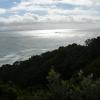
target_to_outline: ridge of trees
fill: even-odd
[[[27,60],[23,61],[18,61],[12,64],[13,65],[7,64],[0,67],[0,100],[77,100],[99,100],[100,98],[100,37],[96,37],[98,38],[89,39],[85,41],[85,45],[79,45],[74,43],[69,45],[65,47],[59,47],[58,49],[41,54],[42,55],[37,55],[33,56]]]
[[[89,39],[85,41],[85,44],[87,45],[79,45],[74,43],[69,45],[65,47],[59,47],[58,49],[51,51],[49,51],[40,55],[36,55],[31,57],[27,60],[23,61],[18,61],[11,65],[9,64],[4,65],[1,67],[0,68],[0,80],[4,82],[5,83],[11,83],[20,87],[28,87],[32,86],[39,87],[46,85],[48,83],[45,77],[48,75],[48,71],[52,68],[54,68],[54,70],[61,74],[61,78],[65,80],[67,80],[69,79],[75,74],[81,70],[83,70],[86,76],[87,75],[91,73],[95,74],[94,75],[94,78],[98,78],[100,75],[99,70],[100,70],[99,66],[100,62],[100,37],[96,37],[98,38]]]

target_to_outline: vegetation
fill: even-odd
[[[86,45],[82,45],[72,44],[65,47],[60,47],[59,49],[49,52],[44,53],[40,55],[33,56],[27,60],[25,61],[20,61],[16,62],[12,65],[7,64],[0,67],[0,100],[99,100],[100,96],[99,97],[100,91],[100,67],[99,69],[100,63],[100,36],[96,38],[86,40]]]

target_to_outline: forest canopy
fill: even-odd
[[[0,98],[4,98],[1,100],[13,100],[17,98],[17,100],[26,100],[26,99],[23,98],[28,98],[27,100],[57,100],[55,99],[62,100],[75,100],[76,97],[77,99],[78,100],[99,100],[100,88],[100,79],[99,81],[100,75],[100,37],[96,37],[98,38],[89,39],[85,41],[85,45],[81,45],[74,43],[69,45],[65,47],[59,47],[58,49],[51,51],[49,51],[40,55],[35,55],[24,61],[18,61],[12,64],[13,65],[7,64],[0,67]],[[38,91],[35,93],[33,92]],[[9,98],[11,99],[6,99]]]

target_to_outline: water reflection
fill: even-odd
[[[89,38],[95,37],[100,35],[99,30],[98,31],[94,30],[85,30],[69,29],[64,29],[60,30],[54,29],[56,30],[41,30],[27,31],[23,31],[17,32],[19,31],[13,32],[6,32],[0,33],[0,64],[11,63],[17,60],[21,60],[26,59],[26,58],[31,56],[32,55],[39,54],[46,51],[51,50],[52,50],[59,47],[60,46],[65,46],[69,44],[70,43],[77,43],[84,44],[84,41]]]

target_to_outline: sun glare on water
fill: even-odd
[[[18,33],[23,36],[28,36],[40,38],[63,38],[70,37],[74,37],[78,35],[81,35],[82,37],[82,34],[76,34],[74,31],[76,30],[68,29],[65,29],[61,30],[39,30],[29,31],[25,31],[21,32],[23,31],[19,32]]]

